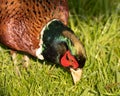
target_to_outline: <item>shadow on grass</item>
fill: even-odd
[[[0,80],[0,96],[10,96],[9,92],[8,92],[3,83],[2,84]]]

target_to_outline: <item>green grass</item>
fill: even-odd
[[[30,58],[30,63],[28,69],[23,68],[22,63],[22,59],[23,55],[19,53],[17,55],[17,61],[18,59],[17,66],[21,72],[21,76],[16,75],[16,65],[14,65],[12,59],[11,61],[10,49],[9,49],[2,45],[0,45],[0,96],[120,96],[120,1],[118,0],[80,0],[72,1],[74,0],[69,0],[70,11],[69,26],[73,29],[75,33],[80,39],[83,43],[86,49],[87,57],[87,59],[86,64],[83,70],[83,74],[80,82],[76,85],[73,84],[71,75],[66,71],[60,67],[53,64],[51,65],[50,63],[46,62],[42,62],[35,58],[31,57]]]

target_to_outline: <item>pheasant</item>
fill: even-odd
[[[68,27],[67,27],[69,11],[68,6],[68,1],[66,0],[0,0],[0,43],[1,43],[13,50],[20,51],[27,53],[41,60],[46,60],[64,67],[69,69],[72,75],[74,83],[78,82],[80,80],[82,72],[82,69],[85,64],[86,58],[86,53],[84,48],[81,42],[75,35],[73,31]]]

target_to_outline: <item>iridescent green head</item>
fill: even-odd
[[[77,70],[83,68],[84,65],[86,60],[86,56],[85,49],[84,49],[82,44],[79,40],[75,35],[71,29],[66,26],[61,22],[57,20],[53,20],[53,21],[49,23],[46,27],[44,31],[43,37],[42,54],[44,58],[48,61],[52,61],[50,62],[55,63],[62,65],[61,66],[75,70],[77,73]],[[73,72],[72,70],[71,74]],[[78,74],[81,75],[81,73]]]

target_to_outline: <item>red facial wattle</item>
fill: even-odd
[[[73,55],[72,56],[69,50],[67,51],[66,52],[61,59],[61,62],[62,66],[67,67],[71,67],[75,69],[76,69],[80,66],[79,65],[77,61]]]

